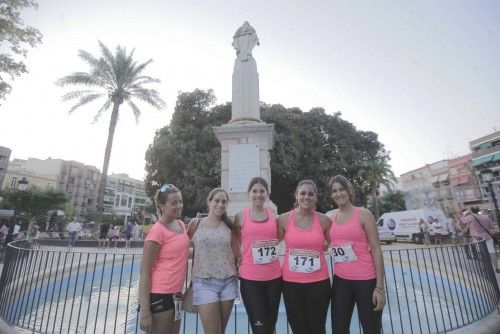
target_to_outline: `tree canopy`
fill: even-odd
[[[357,130],[354,125],[342,119],[340,111],[330,115],[322,108],[317,108],[304,112],[298,108],[287,108],[279,104],[273,105],[261,104],[261,120],[275,125],[275,142],[271,154],[271,200],[277,205],[280,212],[287,211],[293,206],[295,189],[298,182],[303,179],[312,179],[317,183],[319,192],[318,211],[326,211],[331,208],[329,192],[327,185],[329,178],[340,173],[353,180],[357,197],[357,204],[365,204],[369,191],[358,176],[362,167],[373,157],[384,149],[375,132]],[[179,93],[171,123],[157,131],[153,142],[146,151],[146,189],[151,196],[161,184],[166,182],[176,184],[182,191],[185,204],[184,213],[191,216],[198,212],[206,212],[206,197],[210,189],[220,185],[220,145],[213,132],[213,127],[225,124],[231,119],[231,103],[215,105],[216,100],[212,90],[204,91],[198,89],[192,92],[183,92]]]
[[[27,72],[27,68],[23,61],[18,58],[25,58],[28,51],[28,47],[33,47],[41,43],[42,35],[38,30],[30,26],[26,26],[21,18],[21,11],[26,8],[38,9],[38,2],[34,0],[2,0],[0,3],[0,48],[3,52],[0,52],[0,100],[4,100],[6,96],[11,90],[11,86],[7,83],[5,77],[1,74],[6,74],[11,80],[20,75]]]
[[[38,220],[42,219],[47,216],[49,211],[59,209],[64,209],[66,203],[68,199],[65,193],[57,190],[52,189],[44,190],[34,186],[30,186],[26,191],[22,191],[15,188],[6,188],[0,192],[2,199],[0,206],[5,209],[15,209],[17,217],[23,217],[27,219],[34,218]]]

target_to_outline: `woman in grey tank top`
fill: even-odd
[[[193,293],[193,305],[197,306],[205,333],[210,334],[217,334],[224,333],[233,306],[234,300],[238,295],[237,268],[236,263],[240,256],[240,248],[235,225],[226,213],[229,198],[227,192],[221,188],[215,188],[209,194],[207,200],[208,216],[200,220],[196,218],[191,221],[188,228],[188,232],[194,247],[194,255],[192,271]]]

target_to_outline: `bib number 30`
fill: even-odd
[[[311,273],[319,270],[321,266],[319,253],[315,251],[309,250],[292,249],[289,254],[288,261],[289,267],[291,271],[301,273]]]
[[[336,263],[348,262],[352,262],[357,260],[357,256],[352,248],[352,244],[346,244],[342,246],[332,246],[329,250],[329,252],[333,259],[333,262]]]

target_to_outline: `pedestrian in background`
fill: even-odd
[[[76,217],[75,217],[72,222],[71,222],[67,225],[66,230],[68,233],[68,247],[74,247],[76,244],[77,239],[78,235],[82,228]]]

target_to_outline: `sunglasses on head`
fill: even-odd
[[[158,190],[161,192],[169,191],[170,190],[175,188],[175,186],[171,184],[165,184]]]

